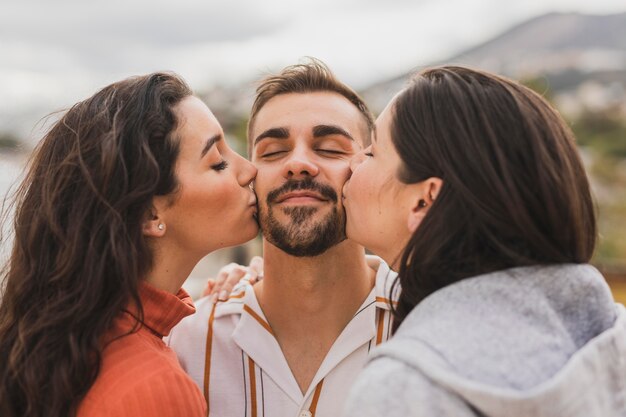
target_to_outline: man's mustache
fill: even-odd
[[[295,180],[289,180],[280,187],[269,192],[266,199],[268,204],[272,204],[283,194],[294,191],[305,190],[313,191],[318,193],[323,197],[337,204],[338,198],[337,194],[333,188],[327,185],[316,182],[312,178],[308,177],[303,180],[293,181]]]

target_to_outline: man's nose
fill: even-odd
[[[319,167],[311,160],[305,152],[294,152],[285,163],[284,170],[284,176],[287,178],[300,178],[308,176],[314,177],[318,175],[319,171]]]

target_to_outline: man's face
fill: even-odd
[[[311,93],[294,93],[279,95],[268,101],[257,114],[250,133],[253,144],[251,157],[258,169],[255,186],[259,207],[259,220],[264,237],[275,246],[294,256],[317,256],[345,239],[345,214],[340,197],[343,185],[350,174],[349,161],[362,147],[364,136],[369,134],[364,118],[356,107],[341,95],[331,92],[315,92]]]

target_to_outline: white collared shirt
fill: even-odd
[[[392,320],[389,305],[388,294],[396,275],[381,259],[376,276],[375,286],[330,349],[304,395],[291,371],[279,345],[259,305],[252,286],[245,285],[235,290],[228,301],[214,305],[206,297],[195,304],[197,312],[184,320],[174,328],[167,343],[176,351],[182,366],[203,392],[208,402],[209,415],[228,417],[313,417],[336,416],[341,414],[345,400],[351,386],[366,362],[370,349],[390,337]]]

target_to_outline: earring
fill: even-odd
[[[425,200],[419,200],[418,205],[418,207],[423,208],[427,206],[427,202],[426,204]]]
[[[160,223],[159,223],[157,227],[159,231],[160,229],[161,231],[164,230],[165,226],[164,224]]]

